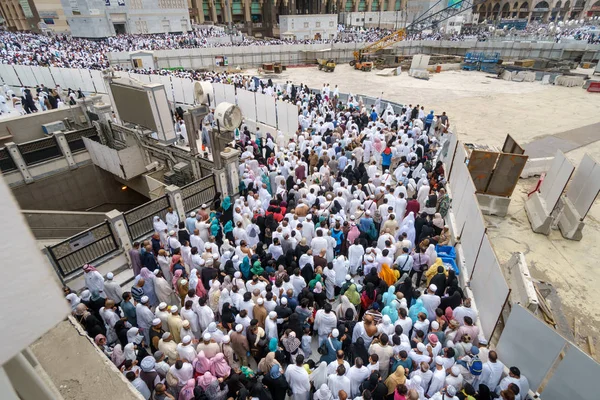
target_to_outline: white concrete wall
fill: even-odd
[[[284,33],[292,32],[298,40],[310,39],[314,39],[316,34],[320,34],[322,39],[331,39],[336,37],[337,33],[337,14],[309,14],[307,15],[297,15],[279,16],[280,29],[280,37],[283,37]]]

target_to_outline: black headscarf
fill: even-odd
[[[360,336],[356,341],[356,342],[351,345],[351,349],[352,361],[354,364],[354,360],[359,356],[362,360],[364,365],[367,365],[369,361],[369,355],[367,350],[365,347],[364,343],[364,339]]]
[[[223,323],[229,324],[233,324],[235,321],[235,315],[231,307],[230,303],[227,302],[223,304],[222,312],[222,316],[221,319]]]

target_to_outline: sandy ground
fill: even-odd
[[[400,103],[423,104],[426,110],[446,111],[462,141],[501,146],[508,132],[522,145],[541,137],[600,122],[600,95],[586,92],[580,88],[568,88],[534,83],[521,83],[498,80],[483,72],[451,71],[433,75],[429,81],[415,79],[405,74],[396,77],[378,76],[374,72],[366,73],[352,69],[349,65],[338,65],[334,73],[321,72],[315,67],[293,68],[272,79],[277,83],[289,80],[318,89],[328,82],[332,88],[337,84],[341,92],[377,96]],[[598,348],[600,334],[600,292],[596,288],[600,286],[600,276],[595,269],[595,262],[600,256],[600,250],[595,244],[600,226],[600,208],[598,199],[587,217],[582,242],[565,240],[558,231],[553,231],[549,237],[532,232],[523,206],[527,193],[535,186],[536,178],[520,181],[514,193],[507,218],[487,217],[488,231],[500,262],[508,261],[512,253],[518,251],[524,252],[533,277],[551,283],[556,289],[561,299],[564,313],[569,323],[576,317],[579,321],[578,344],[587,352],[586,335],[592,335]],[[568,152],[567,157],[577,166],[586,152],[600,161],[600,141]],[[592,74],[593,70],[578,70],[577,72]]]
[[[60,323],[32,345],[31,349],[65,400],[102,400],[106,399],[135,400],[140,398],[131,393],[127,384],[117,374],[114,369],[110,367],[111,361],[97,353],[94,347],[86,337],[80,335],[67,319]]]

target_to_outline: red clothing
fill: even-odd
[[[407,216],[410,212],[414,212],[414,215],[417,216],[419,215],[420,206],[419,202],[415,199],[411,199],[413,200],[408,201],[406,208],[405,216]]]

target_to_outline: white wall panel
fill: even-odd
[[[288,109],[288,130],[290,134],[290,135],[294,136],[296,132],[298,129],[299,121],[298,123],[298,118],[299,112],[298,107],[296,104],[288,103],[287,107]]]
[[[489,238],[485,235],[481,244],[470,283],[470,287],[473,292],[477,307],[483,335],[489,340],[501,313],[505,302],[510,291],[503,274],[500,266],[490,242]]]
[[[194,93],[194,81],[193,81],[189,79],[182,79],[182,84],[185,104],[189,104],[191,105],[195,104]]]
[[[14,86],[17,87],[21,86],[18,76],[15,71],[13,67],[13,66],[10,65],[0,64],[0,74],[4,83],[10,86]]]
[[[62,68],[52,67],[50,67],[50,69],[51,73],[56,85],[59,85],[62,89],[66,89],[65,80],[62,73]]]
[[[575,168],[570,161],[564,155],[559,149],[556,154],[550,169],[546,175],[540,187],[540,194],[546,203],[547,211],[550,212],[553,210],[570,178]]]
[[[183,91],[182,78],[172,77],[171,79],[172,81],[174,96],[176,102],[179,103],[185,103],[185,101]]]
[[[288,122],[287,124],[288,117],[287,106],[287,102],[280,100],[276,100],[277,125],[278,129],[282,131],[286,136],[288,133]]]
[[[15,70],[15,71],[19,78],[19,79],[23,86],[28,87],[35,86],[36,82],[32,72],[31,71],[31,67],[27,66],[19,65],[15,65],[13,66]]]
[[[246,120],[256,121],[257,116],[256,113],[256,106],[255,93],[242,89],[238,89],[237,94],[237,103],[241,110],[244,118]]]
[[[84,69],[80,69],[79,71],[81,76],[82,82],[83,83],[82,90],[85,92],[91,93],[95,92],[95,88],[90,74],[90,70]]]
[[[56,84],[51,73],[49,68],[47,67],[43,67],[40,69],[40,73],[42,77],[41,81],[46,87],[51,88],[55,88]]]
[[[543,380],[562,350],[566,342],[555,330],[551,329],[542,321],[519,304],[514,304],[501,336],[497,345],[497,351],[502,362],[507,366],[517,366],[523,375],[527,377],[532,391],[536,392]],[[576,396],[574,392],[570,392],[568,397],[547,397],[553,399],[584,399],[585,397]],[[572,372],[581,373],[584,366],[582,365]],[[551,386],[552,378],[546,387]],[[587,397],[588,400],[596,397]],[[544,393],[543,399],[547,398]],[[479,309],[479,299],[477,305]]]
[[[34,77],[36,84],[37,85],[44,83],[42,74],[41,70],[46,67],[32,66],[30,69]]]
[[[578,213],[584,218],[594,202],[600,190],[600,165],[586,153],[581,162],[577,168],[569,185],[566,195],[573,204]]]
[[[471,276],[473,272],[478,252],[486,232],[485,223],[477,202],[475,195],[471,195],[475,198],[475,201],[470,203],[471,204],[467,212],[466,224],[461,235],[461,242],[463,249],[465,259],[465,263],[468,275],[467,278]]]
[[[567,352],[543,390],[543,398],[558,399],[596,399],[599,397],[598,392],[598,377],[600,377],[600,365],[586,354],[571,344],[569,344]],[[551,328],[546,327],[547,331]]]
[[[215,93],[214,95],[214,99],[215,107],[219,105],[221,103],[226,101],[225,98],[225,91],[224,87],[225,85],[221,83],[213,83],[213,88]]]
[[[276,113],[275,98],[271,96],[265,95],[266,120],[265,123],[274,127],[278,126],[277,125],[277,118]]]
[[[102,93],[104,94],[108,92],[106,88],[104,79],[103,79],[101,71],[95,70],[91,70],[91,75],[94,86],[97,93]]]
[[[224,89],[224,93],[225,101],[230,103],[232,104],[236,104],[236,98],[235,85],[226,84],[222,86],[225,88]]]
[[[255,96],[256,100],[256,104],[257,122],[266,123],[267,123],[267,112],[266,107],[267,109],[266,100],[267,96],[264,94],[260,93],[256,93]]]

